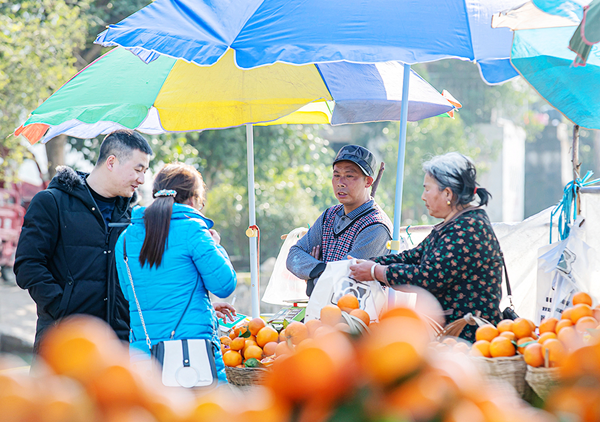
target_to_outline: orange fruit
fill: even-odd
[[[313,338],[318,338],[334,330],[334,328],[328,325],[321,325],[323,326],[317,328],[315,331]]]
[[[341,310],[338,306],[332,305],[326,305],[321,309],[320,314],[320,319],[325,325],[333,326],[340,322],[342,317]]]
[[[232,339],[228,336],[223,336],[219,338],[221,339],[220,340],[221,344],[227,346],[231,344]]]
[[[287,355],[293,353],[293,350],[288,346],[287,342],[281,342],[277,344],[277,345],[274,353],[276,357],[281,357],[279,356]]]
[[[263,348],[263,352],[265,356],[272,356],[275,352],[278,343],[274,342],[268,342]]]
[[[533,337],[532,335],[534,328],[530,325],[532,324],[529,320],[522,318],[518,318],[513,321],[513,331],[517,339],[525,337]]]
[[[542,334],[537,341],[539,344],[543,344],[546,340],[551,339],[556,339],[557,337],[557,335],[553,332],[546,332]]]
[[[557,335],[557,339],[564,345],[567,350],[574,350],[582,346],[583,342],[583,338],[581,336],[576,330],[574,326],[570,326],[568,327],[563,327]]]
[[[498,330],[500,333],[508,331],[512,331],[512,329],[513,321],[509,319],[505,319],[505,320],[500,321],[497,325]]]
[[[143,382],[129,367],[129,362],[112,365],[99,373],[88,385],[88,390],[97,402],[103,406],[118,407],[120,406],[129,407],[137,405],[142,405],[143,397]]]
[[[348,389],[355,385],[354,379],[357,375],[354,347],[346,336],[336,331],[333,331],[324,336],[313,340],[312,344],[295,353],[275,359],[270,371],[265,376],[264,385],[277,393],[277,399],[285,402],[294,403],[318,402],[323,405],[330,403]]]
[[[598,325],[598,321],[594,318],[590,316],[587,316],[580,318],[575,325],[576,330],[580,333],[586,333],[588,329],[595,329]]]
[[[516,352],[515,346],[513,344],[510,339],[503,336],[500,336],[493,339],[490,343],[490,353],[492,357],[507,357],[514,356]]]
[[[231,350],[235,351],[242,350],[245,345],[246,339],[241,337],[236,337],[236,338],[232,340],[229,346]]]
[[[593,313],[593,317],[600,321],[600,309],[598,306],[592,309]]]
[[[308,328],[302,322],[294,321],[288,325],[285,330],[285,334],[286,338],[291,340],[294,345],[298,344],[308,337]]]
[[[277,342],[279,338],[279,334],[276,330],[269,326],[266,326],[259,331],[256,337],[258,346],[262,347],[266,344],[270,342]]]
[[[239,352],[230,350],[230,351],[225,352],[223,356],[223,360],[225,365],[230,367],[234,367],[241,364],[242,362],[242,356]]]
[[[454,345],[452,350],[455,352],[466,354],[467,354],[470,352],[470,348],[469,347],[466,343],[460,342],[459,342]]]
[[[565,327],[569,327],[574,325],[572,321],[569,319],[561,319],[557,324],[555,330],[555,331],[558,335],[560,331]]]
[[[244,346],[242,350],[243,354],[245,352],[248,347],[253,346],[257,346],[257,345],[256,341],[248,339],[246,339]]]
[[[450,337],[446,337],[441,343],[452,347],[458,343],[455,338]]]
[[[240,335],[240,334],[244,334],[248,329],[248,322],[244,323],[235,327],[234,326],[233,332],[234,332],[236,337]]]
[[[287,337],[286,339],[285,332],[285,328],[283,328],[279,333],[278,340],[279,342],[286,341]]]
[[[540,324],[539,329],[539,333],[542,334],[548,332],[556,332],[556,326],[559,322],[558,319],[557,319],[553,317],[549,317],[551,318],[545,318]]]
[[[337,330],[346,333],[350,333],[350,328],[348,324],[344,322],[341,322],[337,324],[333,327]]]
[[[338,300],[337,305],[340,309],[349,308],[349,312],[353,309],[358,309],[359,307],[359,302],[357,298],[357,297],[352,294],[347,294],[343,296]]]
[[[512,341],[516,341],[516,337],[514,333],[511,331],[503,331],[505,332],[501,332],[500,335],[501,336],[505,337],[511,340]]]
[[[593,313],[592,309],[589,305],[582,303],[580,303],[571,308],[570,318],[573,323],[576,324],[579,319],[587,316],[592,317]]]
[[[430,340],[427,326],[423,321],[405,317],[391,317],[383,320],[371,330],[371,335],[361,337],[359,358],[365,374],[377,384],[382,385],[388,385],[414,372],[425,364],[424,357]],[[397,358],[402,355],[402,359]]]
[[[250,330],[251,334],[255,336],[260,330],[261,329],[265,327],[266,325],[265,321],[261,318],[258,317],[253,319],[248,323],[248,329]]]
[[[518,339],[517,342],[517,351],[519,354],[523,354],[526,347],[525,344],[530,343],[536,341],[531,337],[523,337],[525,338]]]
[[[381,321],[387,318],[398,317],[407,317],[419,320],[423,320],[422,319],[419,314],[414,310],[409,308],[401,307],[396,307],[388,310],[383,313],[379,318]]]
[[[88,316],[78,315],[64,319],[59,325],[48,330],[40,345],[39,354],[51,368],[54,372],[60,375],[65,375],[85,384],[108,366],[107,357],[113,357],[122,356],[124,352],[114,332],[106,323],[99,319]]]
[[[566,349],[564,345],[557,339],[549,339],[542,345],[543,349],[544,357],[548,350],[549,362],[549,366],[552,367],[560,366],[566,355]]]
[[[568,308],[564,310],[561,315],[561,320],[564,319],[571,319],[570,316],[571,316],[572,308]]]
[[[320,320],[318,319],[315,319],[307,321],[304,324],[308,330],[308,336],[313,337],[317,328],[321,327],[324,323]]]
[[[256,345],[251,345],[245,349],[244,354],[244,358],[247,359],[256,358],[254,359],[261,360],[263,357],[263,350],[259,347]]]
[[[533,367],[540,367],[544,365],[543,347],[540,343],[535,343],[527,346],[524,351],[523,356],[524,359],[527,364]]]
[[[477,341],[482,340],[486,340],[490,342],[499,335],[499,331],[498,330],[495,326],[491,325],[484,325],[479,327],[476,331],[476,339]]]
[[[311,338],[307,338],[301,342],[295,347],[295,351],[297,352],[307,348],[310,347],[314,346],[316,343],[315,339]]]
[[[354,316],[358,318],[367,326],[369,326],[370,322],[370,318],[369,314],[365,311],[361,309],[355,309],[350,312],[350,315]]]
[[[478,341],[477,341],[472,345],[470,355],[490,358],[491,357],[490,350],[490,342],[486,340],[480,340]]]
[[[589,305],[591,307],[593,303],[592,299],[590,295],[584,292],[578,292],[573,295],[572,299],[572,303],[574,306],[581,303]]]

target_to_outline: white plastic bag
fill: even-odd
[[[298,240],[308,232],[307,228],[302,227],[295,229],[288,234],[281,248],[279,253],[266,289],[262,299],[264,302],[278,305],[289,306],[289,300],[307,300],[306,289],[306,281],[297,277],[287,270],[286,263],[290,248],[297,243]]]
[[[553,317],[560,319],[563,311],[570,306],[573,294],[580,291],[590,292],[591,282],[590,275],[595,265],[596,260],[593,256],[593,249],[582,240],[583,228],[578,227],[583,217],[579,216],[572,226],[568,237],[563,241],[551,244],[539,249],[537,280],[537,292],[536,321],[538,325],[544,318]]]
[[[350,293],[357,297],[359,302],[359,308],[365,310],[369,315],[372,322],[378,321],[379,314],[385,309],[387,303],[387,289],[383,287],[376,281],[359,282],[349,277],[350,272],[349,267],[356,263],[356,259],[331,262],[328,263],[326,268],[319,278],[311,295],[308,304],[306,312],[305,321],[320,318],[320,312],[323,307],[331,304],[336,305],[338,300],[344,295]]]

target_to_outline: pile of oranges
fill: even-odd
[[[485,325],[478,328],[476,332],[476,340],[471,349],[471,355],[476,356],[480,356],[489,358],[508,357],[514,356],[522,350],[524,344],[534,341],[538,337],[535,333],[536,326],[532,321],[524,318],[518,318],[514,320],[502,320],[497,326],[489,325]]]
[[[329,307],[322,315],[322,320],[301,325],[288,325],[279,344],[292,345],[293,349],[274,360],[261,385],[235,391],[230,388],[218,388],[207,393],[162,387],[160,381],[139,372],[130,362],[128,348],[117,340],[110,328],[98,320],[82,317],[64,321],[46,335],[32,376],[0,372],[0,413],[3,421],[82,422],[214,422],[226,420],[245,422],[323,422],[343,420],[378,421],[498,421],[557,422],[551,414],[534,409],[510,393],[499,394],[494,384],[481,376],[470,358],[460,353],[440,353],[430,345],[432,340],[427,321],[412,309],[394,308],[379,316],[379,322],[370,324],[368,335],[350,336],[339,325],[338,312]],[[248,324],[248,332],[262,342],[263,354],[271,335],[260,334],[268,325],[257,330],[260,323]],[[455,347],[450,340],[445,345]]]
[[[532,367],[560,367],[568,352],[596,342],[596,336],[592,333],[599,328],[600,312],[600,307],[592,308],[592,299],[586,292],[579,292],[574,295],[572,299],[573,306],[564,311],[560,320],[552,317],[543,320],[537,328],[531,320],[520,318],[513,320],[502,320],[497,326],[487,325],[478,328],[476,332],[476,340],[471,349],[471,355],[491,358],[498,357],[507,357],[521,354],[528,365]]]
[[[320,319],[310,320],[305,323],[294,321],[285,325],[279,332],[273,327],[266,324],[262,318],[255,318],[245,323],[240,324],[233,328],[229,335],[220,338],[224,364],[230,367],[242,367],[271,366],[276,358],[286,355],[297,349],[301,349],[312,342],[326,326],[349,334],[350,328],[343,318],[341,313],[345,312],[358,319],[367,327],[370,323],[370,317],[368,313],[360,309],[358,299],[354,296],[349,294],[339,298],[337,305],[327,305],[321,310]]]

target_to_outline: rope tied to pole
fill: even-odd
[[[558,229],[559,235],[561,241],[567,238],[570,232],[570,226],[577,217],[578,212],[577,207],[577,201],[580,188],[598,183],[600,179],[588,180],[593,176],[593,171],[588,171],[583,179],[578,177],[574,181],[570,181],[564,188],[564,192],[563,197],[551,213],[550,230],[550,243],[552,243],[552,228],[554,216],[559,213]]]

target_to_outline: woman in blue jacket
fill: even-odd
[[[125,242],[129,267],[147,331],[152,344],[171,339],[174,330],[173,339],[211,339],[214,345],[216,364],[219,380],[226,382],[225,369],[220,350],[217,313],[221,317],[233,309],[228,303],[210,303],[209,292],[222,299],[232,294],[236,286],[236,275],[226,252],[219,244],[220,238],[217,232],[212,230],[213,222],[201,214],[204,201],[205,186],[201,175],[194,167],[180,163],[165,165],[156,176],[153,187],[154,202],[148,207],[137,207],[132,211],[131,225],[120,236],[115,249],[119,281],[125,297],[128,301],[131,322],[130,341],[132,360],[149,359],[149,351],[123,255],[123,246]]]

